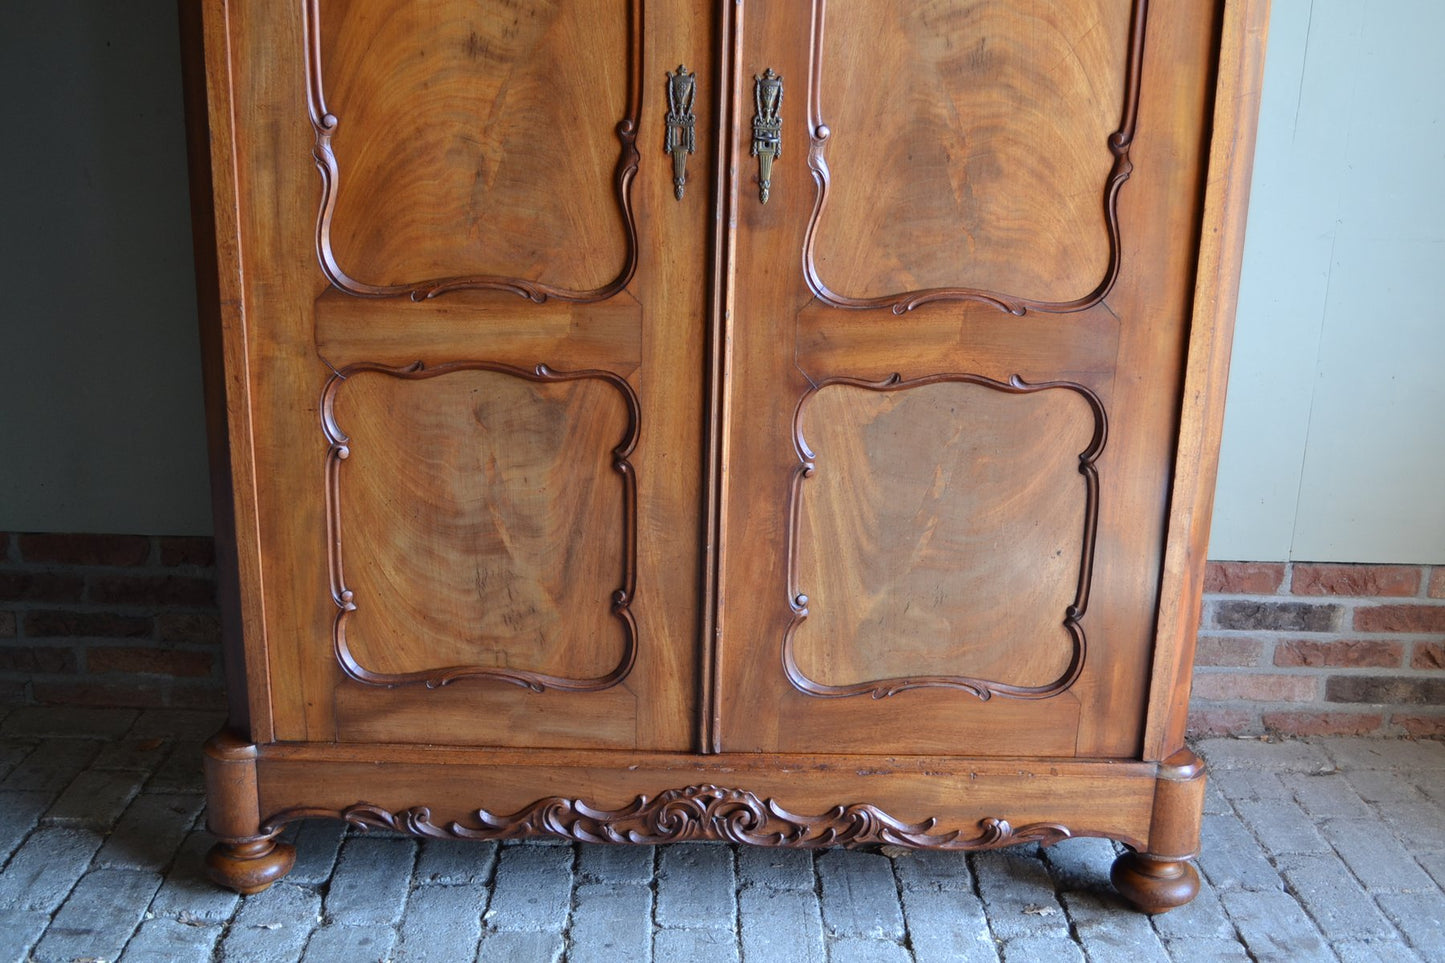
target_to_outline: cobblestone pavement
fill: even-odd
[[[1282,961],[1286,962],[1445,961],[1445,743],[1348,739],[1282,742],[1207,740],[1198,747],[1212,765],[1205,817],[1202,891],[1192,905],[1152,919],[1123,907],[1106,882],[1115,846],[1095,838],[971,855],[768,851],[709,843],[650,848],[579,846],[566,843],[468,844],[346,831],[333,822],[311,821],[290,832],[299,851],[295,871],[269,891],[244,899],[213,887],[198,874],[204,849],[199,745],[219,721],[203,712],[0,708],[0,961],[363,962],[372,960],[507,963],[618,961],[741,961],[745,963],[992,961],[1004,963]]]

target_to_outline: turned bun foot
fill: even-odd
[[[1153,914],[1162,913],[1190,902],[1198,892],[1200,885],[1198,874],[1193,865],[1186,860],[1162,858],[1130,851],[1118,857],[1112,866],[1111,879],[1118,893],[1145,913]]]
[[[246,895],[261,892],[283,877],[293,868],[295,861],[295,850],[293,846],[268,839],[232,844],[219,842],[207,853],[206,860],[207,875],[213,882]]]

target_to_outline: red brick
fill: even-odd
[[[8,646],[0,646],[0,671],[22,673],[73,673],[77,671],[78,661],[75,651],[68,647],[28,646]]]
[[[1432,569],[1428,590],[1428,594],[1432,598],[1445,599],[1445,566],[1437,566]]]
[[[1337,676],[1327,678],[1325,689],[1327,702],[1372,704],[1401,706],[1410,705],[1445,705],[1445,678],[1424,675],[1382,676],[1353,675]]]
[[[1273,664],[1283,667],[1374,667],[1397,668],[1403,664],[1404,646],[1398,642],[1363,640],[1349,640],[1326,642],[1303,640],[1289,640],[1276,645]]]
[[[1265,713],[1262,718],[1264,727],[1271,732],[1295,736],[1340,735],[1361,735],[1378,732],[1383,723],[1383,715],[1334,712],[1284,712],[1280,713]]]
[[[1259,640],[1248,637],[1210,636],[1200,636],[1197,641],[1195,664],[1205,666],[1249,667],[1258,665],[1262,655],[1263,645]]]
[[[215,603],[215,583],[211,579],[171,575],[163,576],[149,576],[97,575],[90,578],[90,601],[106,604],[116,604],[155,607],[176,606],[212,607]]]
[[[134,535],[87,534],[41,534],[20,534],[19,543],[24,561],[57,564],[132,566],[146,564],[150,554],[150,540],[148,536]]]
[[[1420,642],[1415,645],[1411,663],[1412,668],[1429,671],[1445,669],[1445,643],[1437,642]]]
[[[79,576],[47,573],[0,572],[0,600],[16,600],[58,602],[77,602],[81,600],[84,586],[83,580]]]
[[[16,634],[17,622],[15,613],[7,611],[0,611],[0,637],[14,637]]]
[[[0,704],[13,706],[24,704],[29,700],[26,690],[27,682],[20,680],[0,680]]]
[[[1378,632],[1429,633],[1445,633],[1445,605],[1417,604],[1396,604],[1392,605],[1368,606],[1357,608],[1354,615],[1354,626],[1357,631]]]
[[[1392,724],[1404,728],[1409,735],[1418,738],[1445,738],[1445,715],[1415,714],[1396,713],[1391,717]]]
[[[1422,571],[1418,566],[1297,563],[1292,568],[1292,593],[1298,595],[1377,596],[1412,597],[1419,592]]]
[[[0,561],[8,560],[11,545],[13,538],[10,533],[0,533]]]
[[[194,678],[212,676],[215,658],[214,653],[131,647],[92,647],[87,650],[87,671],[97,674],[111,672],[140,673]]]
[[[153,628],[150,618],[121,615],[105,612],[84,612],[45,610],[27,612],[24,617],[24,626],[27,637],[47,638],[62,637],[119,637],[132,638],[149,636]]]
[[[1204,589],[1205,593],[1222,594],[1269,595],[1277,593],[1283,581],[1285,567],[1283,563],[1227,561],[1210,561],[1206,567]]]
[[[1188,734],[1193,737],[1251,734],[1259,729],[1252,714],[1243,710],[1210,708],[1193,710],[1189,713],[1188,724]]]
[[[214,539],[207,537],[163,537],[159,541],[161,563],[166,566],[191,565],[209,567],[214,565]]]
[[[199,613],[177,613],[167,612],[157,616],[156,621],[157,639],[166,642],[189,642],[209,644],[219,644],[221,636],[220,624],[218,615]]]
[[[1220,673],[1208,673],[1195,676],[1192,695],[1197,700],[1212,701],[1309,702],[1317,698],[1317,677],[1312,675]]]
[[[70,684],[49,681],[32,683],[32,693],[36,702],[43,705],[72,705],[143,708],[168,707],[220,710],[225,708],[225,695],[218,685],[137,684],[132,682],[109,684],[84,683]]]

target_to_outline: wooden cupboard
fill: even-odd
[[[218,518],[225,554],[231,722],[206,748],[215,879],[251,892],[285,875],[294,855],[274,838],[287,822],[318,815],[434,836],[497,839],[544,833],[607,843],[722,838],[770,846],[894,845],[963,850],[1089,834],[1126,842],[1114,881],[1135,904],[1156,912],[1192,898],[1204,771],[1183,738],[1267,12],[1265,0],[736,0],[209,0],[182,8],[191,61],[193,172]]]

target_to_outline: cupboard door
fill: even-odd
[[[1202,181],[1203,130],[1216,25],[1201,5],[1180,0],[931,0],[908,3],[755,3],[743,23],[735,94],[752,106],[756,78],[781,77],[781,144],[764,204],[749,155],[754,109],[738,111],[736,277],[731,319],[719,617],[721,698],[717,744],[731,750],[1128,757],[1140,752]]]
[[[255,476],[237,478],[237,493],[253,525],[261,592],[248,613],[262,680],[251,698],[261,740],[682,749],[694,745],[706,290],[698,275],[708,246],[710,172],[705,149],[692,156],[681,200],[664,146],[670,69],[709,79],[714,66],[702,0],[644,12],[641,1],[307,0],[290,4],[212,3],[213,23],[223,23],[232,85],[228,111],[235,152],[233,257],[244,323],[245,401],[238,438]],[[714,123],[710,97],[691,98],[697,131]]]

